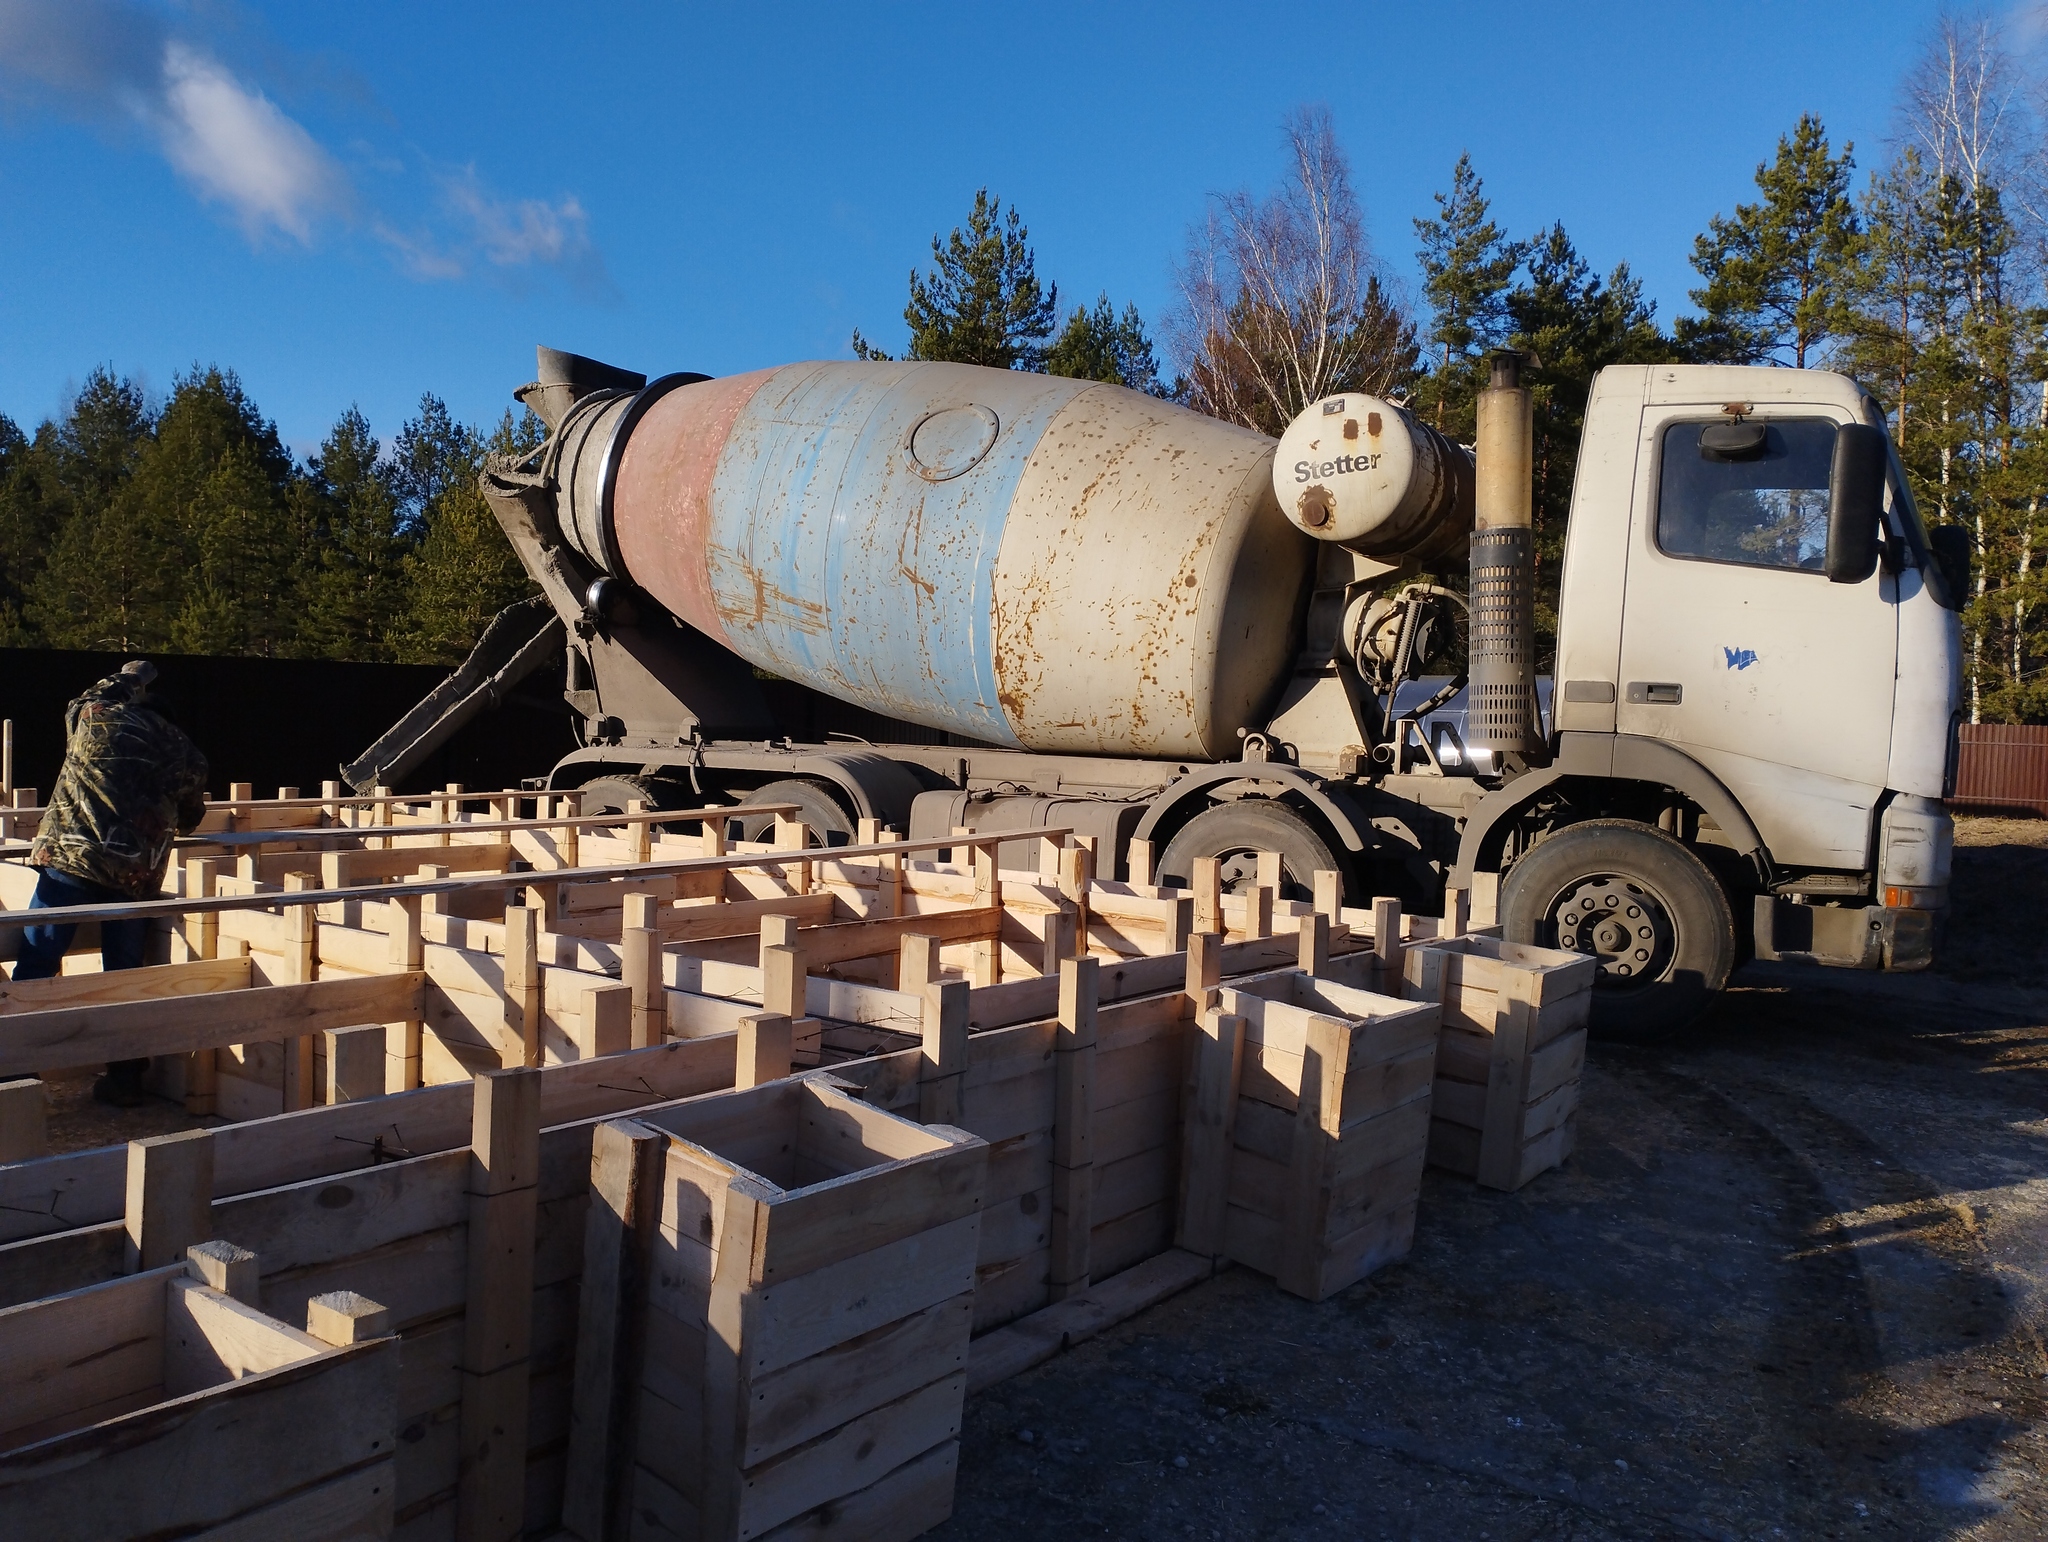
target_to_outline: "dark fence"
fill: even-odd
[[[212,794],[225,798],[230,782],[252,782],[259,796],[273,796],[280,785],[298,786],[309,797],[446,677],[447,670],[430,666],[150,654],[160,673],[154,689],[173,717],[209,757]],[[544,775],[574,746],[557,670],[543,669],[499,710],[483,712],[397,789],[416,792],[456,782],[475,788],[515,787],[521,778]],[[0,649],[0,716],[14,722],[15,783],[48,794],[62,763],[64,707],[74,696],[119,668],[132,654],[35,649]]]
[[[1960,808],[2025,811],[2048,818],[2048,727],[1987,724],[1960,725],[1956,785],[1952,803]]]

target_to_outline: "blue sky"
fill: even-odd
[[[1172,299],[1172,265],[1208,194],[1277,179],[1281,116],[1300,102],[1327,102],[1352,162],[1378,256],[1399,284],[1415,289],[1413,226],[1468,149],[1504,224],[1518,236],[1559,219],[1597,268],[1628,260],[1667,319],[1686,309],[1691,236],[1752,192],[1752,172],[1802,111],[1816,111],[1868,168],[1884,154],[1901,79],[1925,47],[1937,5],[1503,3],[974,7],[435,4],[257,5],[225,0],[0,0],[0,411],[32,428],[98,363],[142,377],[158,393],[195,360],[230,365],[302,453],[352,401],[387,439],[428,389],[470,421],[495,420],[542,341],[648,371],[730,372],[799,358],[844,356],[855,325],[884,347],[900,342],[906,275],[985,184],[1020,208],[1064,303],[1108,292],[1154,321]]]

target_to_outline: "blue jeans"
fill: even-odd
[[[76,935],[77,923],[56,923],[24,928],[13,977],[17,981],[58,976],[63,958]],[[30,910],[62,908],[81,905],[131,902],[134,897],[113,888],[69,875],[43,867],[30,903]],[[107,971],[136,968],[143,964],[148,921],[139,918],[100,923],[102,966]],[[113,1084],[139,1090],[150,1060],[143,1058],[108,1063],[108,1076]]]
[[[13,976],[17,980],[48,978],[60,973],[62,960],[76,935],[76,922],[25,927]],[[98,904],[132,903],[134,897],[121,891],[43,867],[30,904],[31,910]],[[101,952],[103,969],[110,971],[142,966],[148,921],[138,918],[101,923]]]

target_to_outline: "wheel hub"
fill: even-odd
[[[1598,876],[1583,881],[1563,895],[1554,914],[1558,947],[1598,958],[1602,981],[1616,984],[1648,981],[1659,977],[1672,955],[1676,940],[1675,929],[1663,904],[1645,887],[1622,877]]]

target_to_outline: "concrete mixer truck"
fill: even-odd
[[[1505,936],[1597,955],[1596,1025],[1641,1033],[1686,1022],[1749,954],[1860,968],[1924,968],[1946,903],[1952,826],[1941,802],[1953,767],[1966,549],[1922,525],[1874,398],[1839,373],[1664,364],[1607,368],[1592,384],[1565,542],[1552,676],[1535,675],[1529,399],[1514,354],[1497,354],[1469,451],[1391,401],[1351,392],[1313,403],[1275,440],[1114,385],[941,363],[815,361],[726,377],[643,375],[543,348],[538,380],[517,392],[549,428],[539,450],[485,471],[485,496],[541,594],[498,618],[469,662],[351,768],[351,781],[393,780],[525,673],[559,658],[578,743],[546,785],[581,789],[587,811],[734,801],[743,836],[768,823],[744,804],[796,805],[820,844],[846,841],[864,816],[922,836],[1063,826],[1097,836],[1102,876],[1115,878],[1132,837],[1154,843],[1157,883],[1185,882],[1197,857],[1221,857],[1227,885],[1251,882],[1258,852],[1278,852],[1284,893],[1304,896],[1317,870],[1340,871],[1354,902],[1385,893],[1432,914],[1452,889],[1494,906]]]

